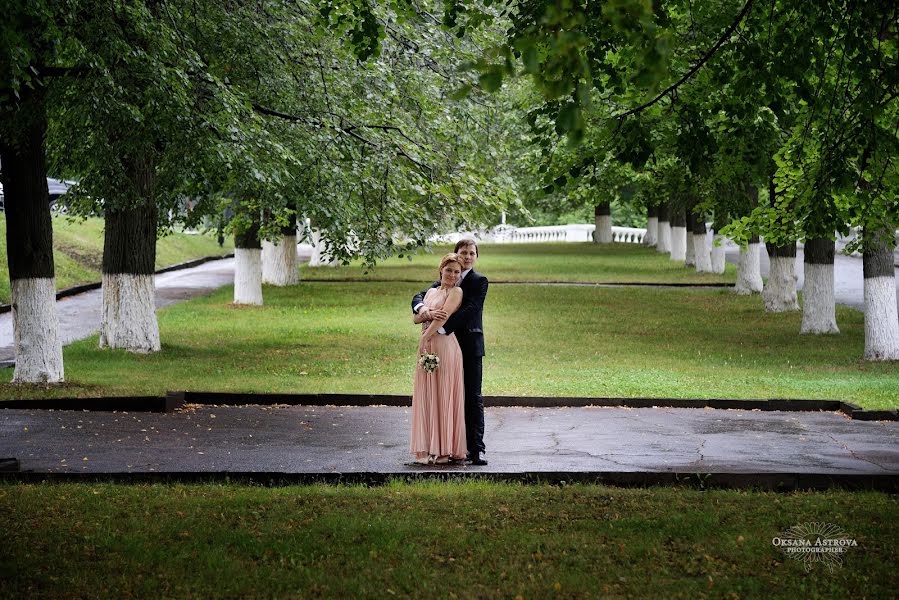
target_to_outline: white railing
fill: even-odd
[[[647,232],[646,228],[638,228],[622,227],[612,226],[612,236],[613,242],[626,243],[642,244],[644,238]]]
[[[501,226],[496,228],[493,233],[493,242],[498,243],[568,242],[592,242],[595,229],[595,224],[570,224],[555,226],[527,227],[518,228],[507,226]],[[641,244],[647,230],[640,228],[617,227],[613,225],[612,230],[613,242]]]

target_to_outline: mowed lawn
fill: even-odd
[[[620,489],[591,485],[562,486],[433,482],[418,484],[396,483],[375,488],[320,485],[278,488],[229,485],[0,484],[0,523],[5,539],[0,546],[0,580],[8,597],[173,598],[433,598],[895,598],[899,503],[887,493],[834,491],[781,494],[746,491],[671,489]],[[771,543],[788,528],[809,523],[833,523],[855,542],[831,568],[819,561],[808,570]]]
[[[492,282],[544,282],[709,284],[734,283],[736,276],[735,266],[728,264],[724,274],[697,274],[694,268],[685,268],[683,262],[671,261],[667,253],[662,254],[637,244],[551,243],[533,243],[529,244],[481,244],[476,269],[488,275]],[[359,264],[349,266],[301,268],[301,277],[306,280],[360,280],[419,281],[436,280],[437,266],[442,255],[453,250],[453,245],[435,245],[429,253],[420,252],[409,257],[389,259],[368,270]]]
[[[765,314],[760,297],[740,297],[725,289],[689,289],[497,284],[491,285],[485,309],[486,348],[484,391],[485,395],[682,398],[807,398],[845,400],[873,410],[899,406],[899,365],[869,362],[862,361],[864,342],[863,314],[840,306],[836,312],[841,334],[834,336],[799,336],[801,313]],[[163,351],[149,356],[97,349],[97,336],[65,348],[66,385],[56,387],[0,385],[0,396],[7,399],[20,397],[164,394],[168,390],[253,392],[410,394],[418,328],[411,323],[410,298],[423,284],[363,282],[337,283],[307,282],[288,288],[265,287],[264,307],[232,306],[232,288],[158,312]],[[4,370],[1,375],[9,382],[13,371]]]
[[[100,281],[101,277],[104,240],[104,220],[96,218],[75,220],[62,216],[53,216],[54,261],[57,289],[61,290],[76,285]],[[219,256],[233,251],[233,243],[227,239],[223,247],[219,247],[213,235],[175,233],[157,241],[156,269],[159,269],[190,260],[207,256]],[[0,212],[0,302],[6,303],[10,302],[10,285],[9,281],[5,215]]]

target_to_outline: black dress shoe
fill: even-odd
[[[479,454],[470,455],[469,464],[476,466],[485,466],[489,463],[487,461],[481,458]]]

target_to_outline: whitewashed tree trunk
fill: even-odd
[[[595,230],[594,241],[597,243],[607,244],[613,242],[612,231],[611,208],[610,202],[604,202],[595,206]]]
[[[662,253],[670,253],[671,245],[671,229],[669,221],[658,221],[658,234],[656,248],[657,252]]]
[[[56,304],[56,291],[55,278],[15,279],[11,280],[11,299],[16,362],[12,382],[17,383],[60,383],[64,381],[64,374],[62,348]]]
[[[804,272],[803,313],[800,334],[835,334],[840,333],[835,318],[834,272],[834,252],[835,246],[833,240],[817,238],[806,239],[804,250]]]
[[[726,264],[726,252],[725,245],[727,241],[726,237],[715,233],[713,239],[713,244],[711,248],[711,270],[710,272],[719,274],[724,273]]]
[[[261,249],[253,248],[239,248],[235,249],[235,271],[234,304],[263,305],[262,289],[262,268]]]
[[[684,226],[673,226],[671,229],[671,240],[670,259],[674,261],[685,261],[686,255],[686,250],[687,228]]]
[[[671,226],[671,240],[670,259],[674,261],[685,261],[686,256],[687,222],[686,211],[682,208],[672,208],[670,220]]]
[[[696,261],[696,257],[694,247],[694,236],[688,228],[685,234],[685,241],[686,245],[685,254],[685,267],[695,267]]]
[[[764,287],[762,294],[766,312],[784,312],[799,311],[799,307],[796,290],[796,275],[795,271],[796,251],[796,245],[794,241],[790,246],[776,247],[772,244],[767,244],[769,259],[769,274],[767,283]]]
[[[899,360],[899,314],[897,306],[896,282],[892,244],[887,245],[882,240],[866,239],[863,257],[865,315],[865,349],[864,356],[866,360],[878,361]]]
[[[102,301],[99,348],[116,348],[138,353],[158,352],[161,348],[158,324],[155,312],[155,288],[153,275],[143,275],[116,273],[104,273],[102,277]]]
[[[279,286],[296,285],[300,280],[297,260],[296,235],[286,235],[276,242],[262,241],[262,282]]]
[[[657,209],[658,216],[657,237],[656,250],[660,253],[670,253],[671,245],[670,204],[666,203],[661,203]]]
[[[763,292],[763,281],[760,272],[760,254],[762,244],[756,241],[752,241],[745,249],[741,248],[737,272],[737,280],[735,286],[735,293],[742,295],[747,295]]]
[[[324,241],[319,230],[313,229],[311,234],[313,250],[308,264],[310,267],[327,266],[335,266],[339,263],[334,259],[328,259],[326,256],[326,250]]]
[[[643,245],[650,247],[657,245],[658,231],[658,217],[652,216],[647,219],[647,231],[643,239]]]
[[[4,200],[6,264],[9,276],[16,364],[12,381],[16,383],[61,383],[64,379],[62,349],[56,305],[55,272],[53,254],[52,223],[48,201],[45,137],[47,128],[46,96],[47,85],[22,85],[17,93],[13,109],[3,111],[0,139],[0,155]]]
[[[698,273],[713,273],[710,252],[708,246],[708,237],[706,233],[699,234],[695,233],[692,235],[695,258],[695,268]]]

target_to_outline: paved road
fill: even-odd
[[[553,472],[777,473],[874,475],[899,474],[899,422],[868,422],[852,420],[839,413],[657,408],[635,409],[600,407],[574,408],[524,408],[490,407],[486,410],[487,467],[426,467],[409,465],[408,445],[410,409],[405,407],[189,406],[181,413],[151,413],[0,410],[0,457],[18,457],[22,471],[80,473],[174,472],[405,473],[432,469],[474,471],[488,473]]]
[[[156,307],[160,308],[184,300],[209,293],[225,285],[233,283],[234,258],[207,262],[192,268],[160,274],[155,277],[156,293]],[[60,320],[60,331],[63,345],[88,337],[98,331],[101,315],[102,290],[98,289],[74,296],[67,297],[57,302],[58,316]],[[12,317],[11,312],[0,315],[0,361],[12,361],[15,357]]]
[[[835,257],[835,267],[834,271],[835,283],[834,289],[836,302],[864,312],[864,292],[863,265],[861,257],[848,256],[838,253]],[[803,267],[804,253],[800,247],[797,251],[795,270],[797,278],[797,289],[801,290],[804,283],[804,271]],[[761,251],[760,256],[760,269],[763,277],[767,277],[769,272],[769,259],[766,251]],[[727,248],[726,259],[729,263],[737,264],[739,253],[739,249],[734,246]],[[897,278],[897,305],[899,305],[899,278]]]

